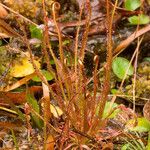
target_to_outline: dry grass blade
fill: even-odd
[[[136,39],[136,38],[149,31],[150,31],[150,25],[147,25],[147,26],[137,31],[136,31],[132,34],[126,39],[123,41],[115,48],[114,53],[114,57],[115,57],[119,54],[128,46],[130,46],[128,45]]]
[[[26,21],[30,23],[35,25],[36,27],[37,25],[37,24],[33,22],[29,19],[25,17],[19,13],[13,10],[5,5],[1,3],[0,2],[0,6],[6,9],[7,10],[8,10],[21,18],[22,18]]]
[[[28,75],[25,77],[21,79],[12,85],[8,86],[4,88],[0,88],[0,92],[1,91],[5,92],[13,90],[19,87],[24,84],[25,84],[35,76],[35,73]]]
[[[49,89],[47,85],[43,83],[42,82],[43,92],[43,98],[42,98],[44,106],[43,108],[44,116],[44,131],[43,129],[44,133],[44,142],[46,143],[47,135],[47,124],[49,121],[51,117],[50,104],[50,98]],[[46,147],[46,144],[45,145],[44,143],[44,147]]]
[[[21,37],[21,35],[14,30],[9,24],[4,21],[5,20],[0,19],[0,30],[1,34],[0,32],[0,38],[14,37]]]
[[[43,83],[42,82],[43,92],[43,98],[42,98],[44,102],[44,112],[45,116],[44,114],[45,117],[45,121],[48,122],[51,117],[50,106],[50,97],[49,90],[48,86]]]

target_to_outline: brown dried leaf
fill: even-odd
[[[12,93],[10,92],[0,92],[0,101],[1,103],[5,103],[9,104],[9,101],[6,100],[8,99],[9,100],[15,104],[21,104],[26,102],[26,93],[24,92],[19,92],[21,93],[17,92]]]
[[[17,104],[21,104],[26,102],[26,91],[24,92],[0,92],[0,101],[1,103],[5,103],[9,104],[9,101],[11,101],[11,103]],[[38,93],[42,93],[42,87],[40,86],[34,86],[29,88],[29,92],[33,94],[34,95]]]

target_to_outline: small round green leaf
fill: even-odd
[[[42,74],[46,77],[47,81],[50,81],[54,79],[53,75],[47,71],[46,70],[42,70]],[[37,76],[36,76],[32,78],[32,80],[37,82],[41,82],[40,78]]]
[[[41,40],[43,36],[43,34],[42,29],[41,29],[34,25],[30,25],[29,29],[31,33],[31,38],[36,38]]]
[[[125,77],[127,69],[128,69],[127,75],[129,76],[133,75],[133,72],[134,70],[132,65],[129,66],[130,62],[126,59],[122,57],[117,57],[113,60],[112,67],[113,71],[116,76],[121,79],[123,79]]]
[[[129,21],[131,25],[139,25],[137,24],[141,25],[148,24],[150,21],[150,20],[149,16],[142,14],[141,15],[129,17],[128,20]]]
[[[140,7],[141,3],[141,1],[139,0],[126,0],[125,3],[125,7],[126,9],[131,11],[135,10]]]
[[[143,118],[137,118],[137,126],[133,126],[135,125],[135,119],[133,119],[129,120],[129,121],[126,126],[130,131],[145,132],[149,132],[150,130],[150,120],[149,122],[146,118],[142,117]]]

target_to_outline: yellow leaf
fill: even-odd
[[[28,57],[25,57],[21,58],[21,61],[15,63],[14,66],[13,65],[10,71],[10,75],[13,77],[23,77],[31,74],[35,71],[32,64],[28,59]],[[35,60],[34,62],[39,69],[40,67],[40,63],[39,62]]]

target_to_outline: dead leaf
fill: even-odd
[[[0,127],[6,128],[7,129],[11,129],[18,130],[23,128],[22,123],[20,122],[10,123],[12,122],[0,122]]]
[[[26,102],[26,91],[24,92],[0,92],[0,101],[1,103],[5,103],[9,104],[9,100],[10,101],[15,104],[22,104]],[[34,86],[29,88],[29,92],[34,95],[39,94],[37,93],[42,93],[42,87],[40,86]]]
[[[105,145],[104,143],[102,150],[113,150],[113,146],[114,148],[113,143],[106,143]]]
[[[25,100],[26,96],[26,93],[24,92],[19,92],[21,93],[17,92],[12,93],[14,92],[10,93],[12,92],[0,92],[0,99],[1,103],[8,103],[9,104],[7,100],[5,99],[9,98],[7,99],[16,104],[21,104],[26,102],[26,98]]]
[[[0,5],[0,18],[3,19],[7,17],[8,15],[8,13],[5,8]]]
[[[54,150],[54,139],[52,135],[49,135],[46,142],[46,150]]]

